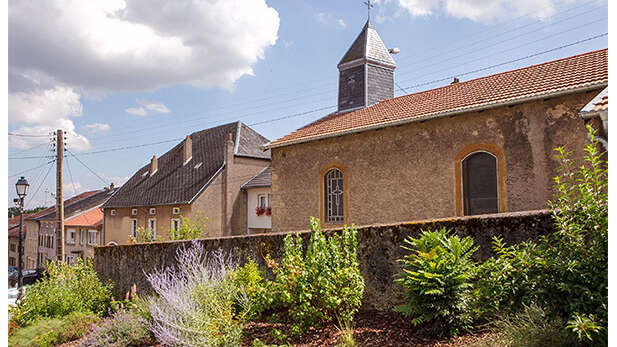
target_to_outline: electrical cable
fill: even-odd
[[[106,186],[110,185],[99,175],[89,167],[82,161],[77,157],[75,155],[73,152],[67,149],[66,151],[70,154],[79,162],[85,167],[98,178],[103,182],[105,186]]]

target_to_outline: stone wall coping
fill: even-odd
[[[361,225],[354,225],[357,229],[384,228],[414,226],[424,224],[428,224],[448,222],[462,222],[472,220],[486,220],[516,217],[547,215],[553,212],[549,209],[542,209],[540,210],[535,210],[478,215],[458,217],[459,216],[441,218],[392,223]],[[310,233],[310,229],[280,232],[263,233],[257,234],[222,236],[201,238],[196,240],[219,240],[230,239],[257,238],[280,235],[293,234],[301,234]],[[188,242],[193,240],[171,240],[167,241],[160,241],[144,243],[139,243],[116,245],[95,246],[94,248],[123,247],[140,246],[146,244],[154,245],[155,244],[166,244],[178,242]],[[323,231],[336,231],[343,230],[345,227],[338,227],[334,228],[322,228]]]

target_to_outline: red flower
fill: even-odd
[[[258,206],[257,208],[256,206],[256,215],[259,216],[263,215],[265,213],[265,209],[262,207]]]
[[[270,216],[271,214],[271,207],[267,207],[267,208],[265,212],[266,216]]]

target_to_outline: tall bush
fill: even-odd
[[[310,223],[311,233],[306,252],[303,252],[302,237],[290,234],[285,237],[283,256],[280,265],[270,260],[269,264],[276,279],[267,285],[267,297],[270,301],[267,306],[271,308],[286,309],[292,324],[289,332],[297,336],[309,327],[332,321],[337,318],[343,321],[351,321],[360,306],[364,290],[364,281],[360,273],[357,257],[357,230],[355,226],[347,227],[339,234],[333,233],[326,236],[321,230],[319,219],[311,217]]]
[[[92,258],[84,259],[79,258],[74,264],[47,262],[47,277],[37,282],[27,289],[24,297],[11,310],[11,320],[21,327],[25,326],[42,318],[61,318],[73,312],[91,312],[99,316],[106,314],[112,299],[111,289],[113,284],[102,284],[93,268]]]
[[[406,303],[395,310],[411,318],[414,326],[424,323],[433,324],[429,330],[438,334],[446,333],[451,334],[457,334],[459,330],[469,328],[471,321],[468,304],[472,278],[474,273],[474,264],[470,258],[478,248],[473,246],[473,239],[469,237],[460,238],[455,235],[450,235],[446,228],[435,231],[422,231],[418,238],[408,237],[402,247],[410,253],[398,260],[404,271],[396,276],[395,282],[401,284],[405,292]]]
[[[213,252],[205,252],[201,243],[194,240],[190,247],[177,250],[177,265],[145,275],[158,296],[151,297],[149,309],[152,319],[149,325],[157,340],[164,345],[201,346],[237,346],[241,344],[242,328],[246,315],[250,310],[250,302],[243,289],[235,285],[233,273],[235,265],[230,256],[221,251]],[[239,303],[241,310],[237,309]]]

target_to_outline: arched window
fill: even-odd
[[[332,168],[325,173],[324,178],[324,213],[325,221],[329,223],[343,223],[345,219],[344,186],[344,175],[342,171],[336,168]]]
[[[487,152],[474,152],[465,157],[462,162],[463,186],[463,202],[465,215],[471,215],[493,213],[499,212],[499,208],[497,162],[497,158],[493,155]]]

